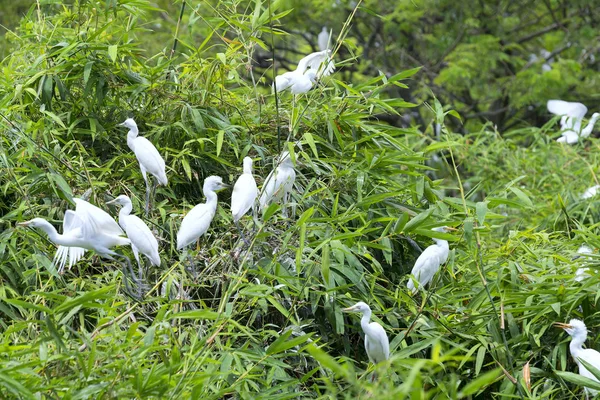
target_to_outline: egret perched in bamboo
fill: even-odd
[[[361,326],[365,336],[365,340],[364,345],[369,359],[373,364],[377,364],[388,359],[389,359],[389,339],[383,327],[378,322],[370,322],[371,310],[367,304],[363,302],[358,302],[352,307],[341,309],[345,312],[358,312],[363,314],[361,321]]]
[[[331,58],[331,50],[323,50],[325,51],[315,52],[301,59],[296,69],[279,75],[275,79],[274,88],[277,92],[281,92],[289,88],[293,94],[307,93],[321,76],[330,76],[335,71],[335,66]]]
[[[588,110],[584,104],[577,102],[569,102],[561,100],[548,100],[547,105],[548,111],[556,115],[562,116],[560,121],[562,136],[557,141],[562,143],[575,144],[581,139],[588,137],[591,133],[597,119],[600,118],[600,113],[594,113],[586,126],[582,127],[583,120]]]
[[[121,195],[106,204],[117,204],[123,207],[119,212],[119,224],[126,233],[131,242],[131,247],[139,267],[140,281],[142,278],[142,267],[140,261],[139,253],[145,255],[150,261],[152,266],[159,266],[161,262],[158,250],[158,242],[148,227],[139,217],[130,214],[132,210],[132,203],[129,197],[125,195]]]
[[[449,246],[448,241],[441,239],[433,238],[435,244],[426,248],[417,259],[412,269],[410,277],[407,284],[408,289],[412,291],[413,295],[417,290],[414,280],[416,280],[419,287],[423,287],[429,283],[433,278],[436,272],[439,270],[440,266],[446,262],[449,254]],[[445,232],[456,229],[448,227],[439,227],[431,229],[434,231],[441,232]]]
[[[600,353],[593,349],[584,349],[583,345],[587,337],[587,329],[583,321],[576,319],[571,319],[568,324],[560,323],[554,323],[556,327],[564,329],[571,337],[569,348],[571,355],[577,363],[580,375],[591,379],[600,383],[600,382],[581,362],[581,359],[598,369],[600,369]],[[585,387],[586,397],[588,393],[595,397],[598,391]]]
[[[257,185],[252,174],[252,166],[253,160],[249,157],[245,157],[243,161],[243,172],[234,185],[231,200],[231,210],[234,222],[242,238],[246,241],[238,223],[242,216],[246,214],[254,206],[258,193]]]
[[[323,26],[321,31],[318,36],[318,42],[319,50],[322,51],[327,50],[329,46],[330,34],[330,32],[328,31],[326,26]]]
[[[221,177],[217,176],[211,176],[205,179],[203,186],[203,193],[206,198],[206,202],[195,206],[184,218],[177,234],[177,249],[180,250],[194,242],[207,231],[216,212],[217,206],[217,191],[229,186],[223,183]]]
[[[124,236],[124,232],[109,214],[97,207],[82,199],[75,198],[76,210],[66,210],[63,221],[63,233],[59,234],[54,226],[42,218],[35,218],[29,221],[20,223],[17,225],[41,229],[48,235],[49,240],[58,246],[54,259],[54,264],[58,266],[58,272],[63,273],[66,264],[70,268],[83,257],[86,250],[92,250],[102,257],[112,260],[116,257],[124,259],[129,270],[131,278],[135,280],[130,261],[126,256],[116,253],[112,248],[118,246],[125,246],[130,244],[130,240]],[[129,289],[127,278],[125,278],[125,286]]]
[[[279,164],[267,177],[263,186],[261,195],[259,199],[260,210],[264,211],[269,204],[274,201],[284,200],[283,201],[282,209],[283,215],[287,217],[285,206],[289,201],[289,198],[295,181],[296,175],[289,151],[284,151],[279,158]]]
[[[139,163],[141,172],[146,184],[146,204],[145,211],[147,216],[150,205],[150,193],[156,188],[156,181],[152,187],[148,183],[147,171],[154,176],[160,185],[166,186],[168,182],[165,170],[165,162],[154,145],[147,139],[138,135],[139,131],[136,123],[133,118],[129,118],[119,125],[129,129],[127,140],[128,147],[133,151]]]

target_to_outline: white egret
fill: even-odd
[[[128,147],[133,151],[139,163],[141,172],[146,184],[146,204],[145,211],[148,215],[150,204],[150,193],[156,187],[156,182],[151,189],[148,181],[147,172],[154,176],[160,185],[166,186],[168,182],[165,170],[165,162],[154,145],[149,140],[144,137],[138,136],[139,132],[137,125],[133,118],[129,118],[119,125],[129,129],[127,140]]]
[[[260,210],[263,211],[273,201],[283,200],[282,210],[283,215],[287,217],[285,206],[289,201],[289,197],[292,190],[296,175],[289,151],[284,151],[279,158],[279,164],[267,177],[263,186],[261,195],[259,199]]]
[[[582,281],[586,278],[590,276],[587,272],[590,270],[586,267],[582,267],[577,269],[574,280],[578,282]],[[592,254],[593,250],[589,247],[586,245],[581,245],[577,251],[580,255],[573,258],[573,260],[577,259],[581,257],[585,257],[585,254]]]
[[[576,319],[571,319],[568,324],[561,323],[557,322],[553,324],[557,327],[564,329],[571,337],[569,348],[571,355],[577,363],[580,375],[591,379],[600,383],[600,381],[582,364],[580,360],[584,360],[589,364],[593,365],[595,368],[600,369],[600,353],[593,349],[584,349],[583,345],[587,337],[587,329],[583,321]],[[593,396],[597,394],[598,390],[591,389],[586,387],[585,391]]]
[[[449,246],[448,241],[442,239],[432,238],[434,240],[435,244],[426,248],[417,259],[412,269],[410,277],[407,284],[408,289],[414,294],[418,290],[415,286],[414,280],[418,282],[418,287],[423,287],[429,283],[433,278],[436,272],[439,270],[440,266],[446,262],[449,254]],[[431,229],[434,231],[441,232],[445,232],[456,229],[448,227],[439,227]]]
[[[242,238],[246,241],[238,223],[242,216],[246,214],[254,206],[258,193],[257,185],[252,174],[252,166],[253,160],[249,157],[245,157],[243,161],[243,172],[234,185],[231,200],[231,210],[234,222]]]
[[[562,135],[557,141],[562,143],[575,144],[581,139],[588,137],[591,133],[597,119],[600,118],[600,113],[594,113],[587,126],[582,127],[582,122],[588,110],[586,106],[581,103],[575,102],[568,102],[561,100],[549,100],[547,103],[547,107],[548,111],[556,115],[562,116],[560,120]]]
[[[129,197],[125,195],[121,195],[105,204],[117,204],[123,206],[119,212],[119,224],[126,233],[131,242],[131,247],[139,267],[140,281],[142,278],[142,267],[140,261],[139,253],[145,255],[150,261],[152,266],[159,266],[161,262],[158,250],[158,242],[147,225],[138,217],[130,214],[132,210],[132,203]]]
[[[221,177],[215,176],[211,176],[205,179],[203,186],[203,192],[206,198],[206,202],[195,206],[184,218],[177,234],[177,249],[180,250],[194,242],[207,231],[216,212],[218,199],[216,191],[229,186],[223,183]]]
[[[370,322],[371,310],[367,304],[363,302],[358,302],[352,307],[341,309],[345,312],[359,312],[363,314],[361,321],[361,326],[365,336],[365,340],[364,345],[369,359],[373,364],[377,364],[388,359],[389,359],[389,339],[383,327],[378,322]]]
[[[318,42],[319,50],[322,51],[327,50],[329,46],[330,32],[328,31],[326,26],[323,26],[321,31],[318,36]]]
[[[315,52],[301,59],[296,69],[279,75],[275,78],[274,87],[277,92],[281,92],[289,88],[293,94],[307,93],[312,88],[318,78],[331,75],[335,71],[335,66],[331,58],[331,50],[323,50],[325,51]]]
[[[124,233],[108,213],[82,199],[75,198],[76,210],[66,210],[63,221],[63,234],[59,234],[54,226],[42,218],[35,218],[29,221],[18,223],[18,225],[40,229],[48,235],[49,240],[58,246],[53,262],[58,265],[58,272],[63,273],[65,265],[71,267],[82,258],[86,250],[93,250],[102,257],[112,260],[116,257],[122,258],[126,261],[129,271],[132,272],[130,260],[125,256],[117,253],[111,249],[117,246],[125,246],[130,244],[130,239],[123,237]],[[129,290],[128,279],[124,277],[125,285]],[[130,276],[135,280],[133,272]]]
[[[587,188],[585,192],[579,197],[582,199],[588,199],[594,197],[597,193],[600,188],[600,185],[594,185],[594,186]]]

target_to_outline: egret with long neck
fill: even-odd
[[[147,172],[154,176],[158,184],[165,186],[169,183],[165,171],[165,162],[154,145],[146,138],[139,136],[139,131],[136,122],[131,118],[129,118],[119,125],[129,129],[127,136],[127,142],[128,146],[134,153],[139,163],[140,169],[146,185],[146,208],[145,206],[146,216],[149,212],[150,206],[150,195],[154,190],[156,186],[156,181],[151,187],[148,181]]]

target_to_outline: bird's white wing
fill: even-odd
[[[273,87],[274,90],[276,85],[276,87],[278,92],[284,91],[285,90],[290,87],[293,83],[293,79],[295,75],[294,72],[286,72],[286,73],[276,76],[275,81]]]
[[[244,173],[239,177],[234,186],[231,201],[231,210],[235,221],[239,220],[253,205],[258,193],[257,185],[252,175]]]
[[[335,66],[333,62],[330,58],[331,50],[323,50],[325,51],[316,52],[312,53],[300,60],[300,61],[296,70],[303,74],[308,68],[318,71],[318,76],[328,76],[332,74],[335,70]]]
[[[101,231],[107,234],[118,236],[124,235],[124,232],[118,224],[108,213],[86,201],[75,197],[76,208],[75,212],[80,222],[83,236],[87,238],[92,237],[99,231]]]
[[[435,245],[431,245],[423,251],[416,261],[411,273],[420,284],[424,286],[428,284],[439,269],[441,262],[441,249]]]
[[[572,117],[579,118],[583,118],[587,112],[587,108],[584,104],[576,102],[568,102],[561,100],[549,100],[547,103],[547,107],[548,111],[556,115],[566,115]]]
[[[156,177],[161,185],[166,185],[168,182],[165,170],[165,162],[154,145],[146,138],[138,136],[135,140],[134,152],[139,163],[149,172]]]
[[[578,354],[577,361],[576,359],[579,369],[579,373],[583,376],[589,378],[593,380],[598,381],[598,379],[589,371],[584,366],[579,360],[582,359],[588,363],[594,366],[595,368],[600,369],[600,353],[593,349],[584,349]]]
[[[53,261],[54,265],[58,266],[58,272],[62,273],[66,265],[70,268],[83,257],[86,249],[79,247],[75,247],[59,246],[55,254]],[[63,220],[63,235],[78,238],[83,238],[83,233],[82,229],[83,225],[83,221],[78,216],[76,212],[72,210],[66,210]]]
[[[160,258],[158,254],[158,242],[146,224],[138,217],[134,215],[127,215],[125,218],[126,233],[131,242],[137,249],[141,253],[150,259],[155,266],[160,265]]]
[[[259,199],[259,206],[261,211],[269,204],[273,196],[275,189],[276,180],[274,177],[276,169],[271,171],[271,172],[267,177],[263,186],[260,198]]]
[[[365,332],[365,348],[369,357],[370,361],[376,364],[389,358],[389,340],[385,331],[381,325],[376,322],[371,322],[369,325],[369,332]]]
[[[177,235],[177,248],[180,249],[192,243],[207,231],[214,216],[216,211],[217,210],[204,203],[195,206],[184,218]]]

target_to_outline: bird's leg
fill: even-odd
[[[235,225],[239,233],[240,237],[248,247],[250,244],[250,243],[246,238],[243,233],[242,229],[240,228],[239,221],[235,221]]]
[[[189,262],[189,266],[185,269],[192,275],[192,277],[196,278],[197,276],[197,272],[196,272],[193,259],[190,254],[188,249],[186,249],[185,254],[186,252],[186,256]]]
[[[130,277],[137,285],[140,282],[136,282],[135,273],[131,265],[129,258],[121,254],[115,253],[114,255],[124,259],[126,263],[121,263],[123,270],[122,269],[123,275],[123,279],[125,286],[125,292],[131,297],[137,301],[141,300],[141,294],[136,296],[132,290],[129,284],[128,277]],[[129,274],[125,271],[129,270]]]
[[[146,179],[146,198],[145,211],[145,215],[148,216],[150,207],[150,196],[151,188]]]

